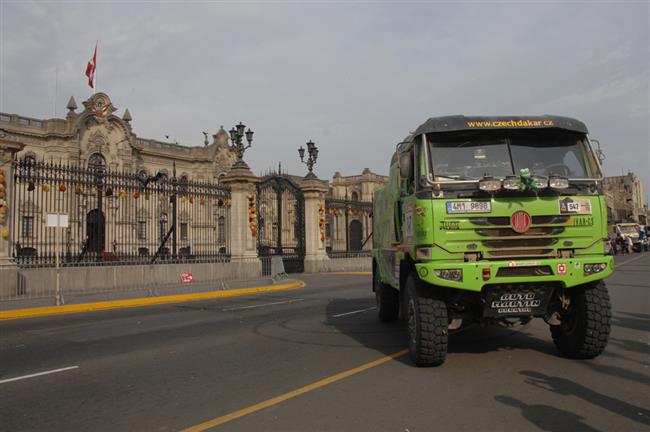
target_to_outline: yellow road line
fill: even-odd
[[[181,432],[198,432],[206,430],[270,407],[322,387],[344,379],[364,371],[378,366],[408,354],[408,348],[354,368],[334,375],[324,379],[292,391],[242,409],[185,429]]]
[[[64,314],[86,312],[120,308],[125,308],[201,300],[245,295],[301,288],[305,286],[305,283],[301,281],[280,285],[270,285],[257,287],[207,292],[143,298],[130,299],[88,303],[20,309],[4,311],[0,311],[0,320],[6,320]]]
[[[345,275],[372,275],[372,272],[365,272],[361,271],[355,272],[349,271],[351,272],[333,272],[330,274]]]

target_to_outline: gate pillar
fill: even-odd
[[[249,197],[255,197],[256,189],[256,183],[260,180],[247,168],[234,168],[228,173],[222,182],[231,188],[231,203],[230,240],[231,262],[235,263],[239,262],[241,268],[237,271],[245,273],[243,276],[250,277],[259,277],[262,273],[262,263],[257,257],[257,251],[256,238],[249,226]]]
[[[329,257],[327,256],[324,239],[325,233],[325,196],[328,190],[328,184],[315,178],[306,177],[302,183],[302,189],[304,194],[305,216],[305,272],[319,272],[325,270],[328,266]]]
[[[14,202],[14,175],[12,162],[16,153],[20,151],[24,148],[24,144],[0,139],[0,242],[0,279],[2,282],[0,290],[0,298],[16,294],[17,286],[17,267],[11,258],[14,247],[14,238],[18,234],[12,231],[12,227],[16,226],[13,222],[14,215],[18,214],[14,206],[18,204]]]

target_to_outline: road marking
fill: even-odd
[[[376,307],[373,307],[364,309],[361,310],[357,310],[349,312],[333,315],[333,317],[341,317],[343,316],[355,314],[365,312],[367,311],[376,309]]]
[[[87,312],[119,308],[126,308],[201,300],[212,299],[278,291],[285,290],[302,288],[307,285],[302,281],[278,285],[271,285],[249,288],[243,288],[228,290],[176,295],[119,300],[90,303],[43,307],[0,311],[0,320],[16,319],[63,314]]]
[[[317,389],[344,379],[356,374],[381,365],[408,354],[408,349],[400,351],[354,368],[334,375],[324,379],[292,391],[228,414],[185,429],[181,432],[200,432],[265,409]]]
[[[247,306],[237,307],[222,309],[222,311],[231,311],[249,309],[257,308],[274,305],[285,304],[303,301],[306,299],[293,299],[291,300],[283,301],[254,305]]]
[[[620,264],[615,264],[615,267],[619,267],[630,263],[646,257],[644,253],[643,255],[627,260]]]
[[[80,368],[76,365],[72,366],[53,370],[36,373],[22,376],[8,379],[0,380],[0,384],[26,379],[32,378],[45,375],[62,372],[70,370]]]

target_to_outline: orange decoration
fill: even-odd
[[[252,235],[255,236],[257,235],[257,229],[253,228],[251,231]]]
[[[60,192],[66,192],[67,188],[65,184],[64,183],[60,183],[59,188]]]
[[[140,193],[139,191],[135,191],[134,193],[133,191],[133,197],[134,199],[138,199],[140,197]]]

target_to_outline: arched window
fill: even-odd
[[[167,191],[168,187],[168,175],[163,172],[159,172],[156,176],[158,180],[157,181],[158,189],[162,191]]]
[[[30,177],[34,174],[36,166],[36,158],[32,155],[27,155],[23,158],[21,166],[20,174],[25,177]]]
[[[188,192],[188,177],[184,174],[179,180],[179,193],[182,195],[186,195]]]
[[[106,167],[106,161],[104,157],[101,153],[93,153],[88,159],[88,170],[94,172],[101,172],[105,171]]]
[[[356,201],[360,200],[359,199],[359,194],[355,191],[353,191],[351,195],[351,200]]]

